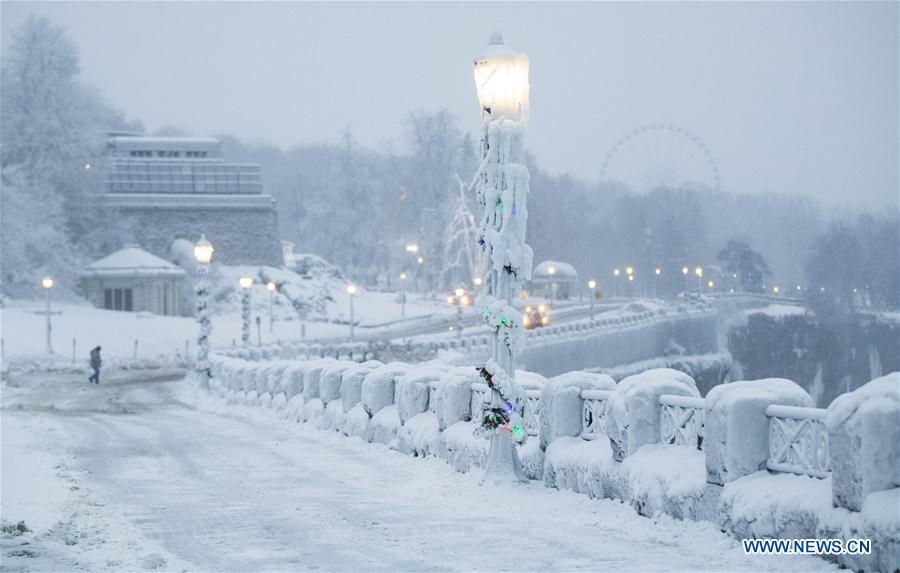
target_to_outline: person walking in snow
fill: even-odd
[[[93,374],[89,378],[89,382],[93,382],[95,384],[99,384],[100,369],[102,362],[100,354],[101,350],[101,346],[96,346],[90,353],[90,366],[93,370]]]

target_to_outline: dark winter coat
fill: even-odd
[[[90,367],[99,369],[102,365],[102,361],[100,355],[100,349],[93,349],[90,353]]]

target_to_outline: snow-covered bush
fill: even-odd
[[[768,456],[769,422],[764,410],[771,404],[805,407],[811,407],[815,404],[808,393],[795,383],[785,379],[772,378],[752,381],[741,381],[720,385],[712,389],[706,397],[706,411],[704,437],[704,450],[706,454],[707,479],[710,483],[723,484],[765,468]]]
[[[397,379],[395,391],[399,417],[401,424],[405,424],[409,419],[418,414],[424,412],[428,409],[429,389],[429,384],[438,381],[447,369],[433,364],[414,368]]]
[[[349,413],[361,400],[362,383],[367,375],[374,369],[382,365],[380,361],[368,361],[361,364],[348,368],[342,375],[341,391],[341,398],[344,413]]]
[[[366,411],[370,417],[374,415],[381,409],[394,403],[394,392],[396,379],[405,374],[410,368],[408,364],[397,362],[392,362],[372,370],[364,379],[361,390],[361,401]]]
[[[900,486],[900,373],[896,372],[873,380],[853,391],[839,396],[829,406],[825,422],[829,437],[829,447],[832,465],[832,492],[834,505],[859,512],[868,493]]]
[[[616,387],[606,404],[607,432],[615,461],[620,461],[637,450],[642,445],[660,442],[660,412],[659,395],[670,394],[693,397],[700,397],[693,379],[688,375],[678,371],[663,368],[651,370],[625,378]]]
[[[470,421],[471,384],[483,381],[474,366],[462,366],[451,369],[442,376],[438,388],[438,395],[436,409],[440,430],[443,431],[453,424],[460,421]]]
[[[561,436],[580,436],[582,429],[583,403],[581,392],[586,389],[601,390],[615,390],[615,381],[609,375],[577,371],[554,376],[546,383],[541,391],[540,447],[545,450],[552,441]]]
[[[303,392],[304,400],[308,401],[314,398],[320,398],[320,389],[319,384],[322,372],[325,367],[331,365],[335,360],[331,358],[322,358],[306,362],[304,366],[304,385]]]

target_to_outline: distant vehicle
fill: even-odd
[[[549,315],[550,304],[546,301],[541,299],[531,299],[521,300],[521,299],[514,302],[515,307],[522,310],[522,324],[524,328],[531,329],[548,326],[550,322]]]

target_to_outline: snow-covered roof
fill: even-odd
[[[577,280],[578,274],[574,267],[568,263],[556,261],[548,260],[542,262],[535,267],[533,271],[533,279],[550,279],[551,277],[549,270],[552,267],[555,271],[553,275],[554,280],[569,279]]]
[[[138,274],[145,275],[165,275],[180,276],[185,274],[184,270],[174,264],[133,245],[129,245],[88,265],[82,274],[86,276],[129,276]]]

